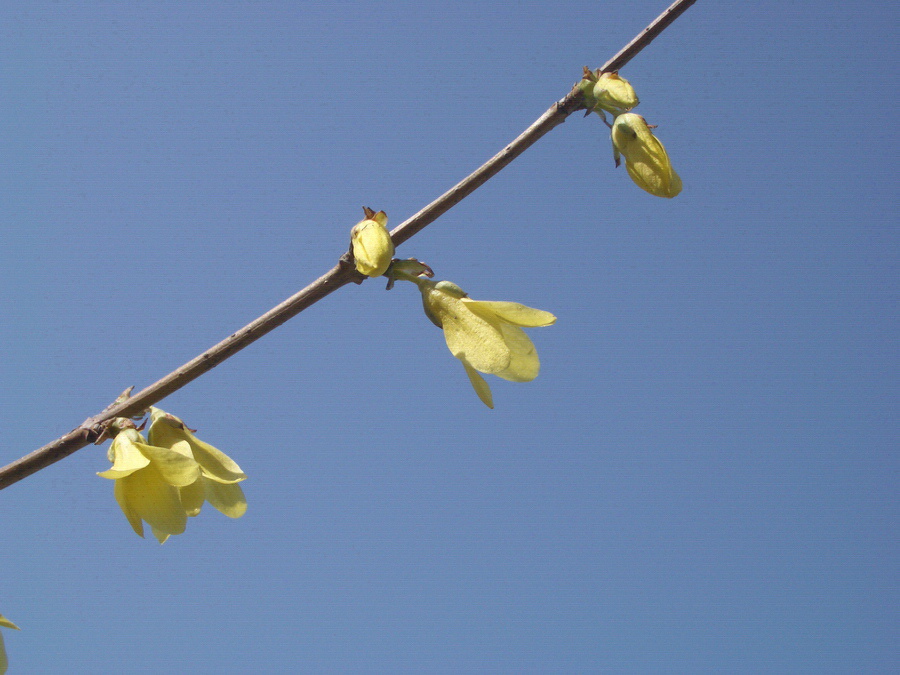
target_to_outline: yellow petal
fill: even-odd
[[[669,167],[665,168],[641,158],[635,161],[626,161],[626,169],[636,185],[655,196],[666,198],[672,198],[678,195],[682,188],[682,182],[677,173]]]
[[[464,299],[465,306],[480,316],[489,320],[491,316],[495,316],[504,321],[518,326],[531,327],[547,326],[555,323],[556,317],[549,312],[532,308],[515,302],[490,301],[476,301],[468,299]]]
[[[664,146],[657,138],[651,135],[644,144],[633,148],[630,154],[626,156],[626,167],[630,176],[639,187],[656,196],[670,198],[676,196],[682,189],[681,179],[672,167]]]
[[[371,219],[378,223],[383,227],[386,227],[388,220],[386,213],[382,210],[374,214]]]
[[[200,465],[203,476],[220,483],[236,483],[244,480],[248,477],[241,469],[238,464],[225,454],[213,446],[197,438],[189,433],[191,440],[191,447],[194,457]]]
[[[178,490],[164,480],[160,472],[152,464],[146,468],[118,481],[116,485],[121,485],[124,496],[131,511],[158,531],[168,534],[180,534],[184,532],[187,517],[180,501]]]
[[[395,251],[390,234],[383,223],[373,219],[360,222],[351,230],[351,241],[356,268],[360,273],[373,277],[381,276],[385,273],[390,263]],[[376,213],[375,218],[380,215]]]
[[[128,479],[120,479],[115,482],[114,489],[114,496],[129,523],[137,535],[144,538],[143,523],[140,517],[132,508],[129,502],[129,492],[126,490],[127,486],[123,481]]]
[[[246,498],[240,486],[236,484],[228,484],[218,483],[214,481],[204,480],[203,483],[206,500],[215,508],[225,515],[231,518],[239,518],[246,512],[247,508]]]
[[[0,634],[0,675],[4,675],[8,669],[8,660],[5,649],[4,641],[1,632]]]
[[[470,381],[476,393],[481,401],[490,409],[494,408],[491,389],[488,384],[480,374],[463,360],[461,360]]]
[[[151,527],[152,532],[162,546],[168,539],[170,535]]]
[[[180,441],[189,441],[189,433],[181,420],[156,408],[151,408],[151,421],[148,433],[148,441],[150,445],[167,448],[171,448],[176,443]]]
[[[18,626],[8,619],[1,614],[0,615],[0,626],[13,629],[20,630]]]
[[[446,343],[454,356],[466,362],[475,369],[484,373],[497,373],[509,367],[511,355],[499,329],[499,322],[488,321],[469,310],[460,299],[450,298],[451,302],[444,303],[444,309],[441,316]]]
[[[616,73],[607,72],[600,75],[592,90],[592,94],[597,106],[614,114],[620,114],[635,107],[639,104],[639,100],[631,84]]]
[[[112,457],[113,465],[110,469],[103,472],[98,472],[98,476],[110,479],[118,479],[129,475],[147,466],[151,461],[142,454],[128,434],[120,433],[114,438],[108,454]]]
[[[231,483],[245,480],[247,476],[234,461],[225,454],[213,446],[199,439],[184,427],[182,422],[173,416],[167,416],[161,411],[157,410],[151,416],[152,420],[148,435],[151,444],[173,449],[177,449],[176,444],[183,442],[189,443],[191,455],[200,466],[204,475],[214,480],[225,483]]]
[[[510,363],[507,368],[494,374],[506,380],[518,382],[527,382],[536,378],[540,369],[540,362],[535,348],[531,340],[521,328],[503,322],[500,326],[503,337],[510,351]]]
[[[672,167],[664,146],[653,134],[642,116],[631,113],[627,113],[617,117],[611,132],[611,137],[615,148],[625,156],[627,171],[636,184],[649,193],[660,197],[671,198],[679,194],[682,188],[681,179]]]
[[[204,499],[204,479],[202,478],[195,482],[179,489],[182,505],[188,517],[194,517],[200,514]]]
[[[181,487],[191,484],[200,477],[200,467],[193,457],[184,455],[184,450],[188,447],[186,442],[181,451],[165,447],[136,443],[142,454],[149,458],[154,467],[159,471],[164,481],[170,485],[177,487]]]

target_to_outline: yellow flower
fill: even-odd
[[[651,194],[660,197],[671,198],[679,194],[682,188],[682,181],[671,165],[668,155],[663,145],[653,134],[643,117],[634,113],[626,113],[616,117],[611,130],[611,137],[617,167],[620,163],[619,154],[624,155],[628,173],[637,185]]]
[[[0,675],[2,675],[7,672],[8,662],[3,639],[1,631],[0,634]],[[0,627],[12,628],[19,631],[19,627],[2,615],[0,615]]]
[[[631,84],[625,79],[619,76],[617,72],[593,72],[585,67],[583,79],[578,86],[584,96],[586,106],[597,113],[606,120],[603,111],[607,111],[616,116],[624,113],[636,107],[640,102]]]
[[[631,84],[625,79],[620,77],[616,71],[601,73],[593,89],[593,96],[596,102],[596,106],[615,115],[619,115],[636,107],[640,102]]]
[[[161,544],[171,535],[183,533],[186,525],[186,516],[178,489],[192,485],[200,477],[200,466],[193,458],[187,442],[176,447],[166,448],[149,444],[139,432],[132,428],[125,428],[116,435],[108,452],[108,458],[114,465],[108,470],[97,474],[102,477],[114,480],[114,496],[135,532],[140,536],[144,537],[143,520],[148,523]]]
[[[367,207],[363,207],[366,218],[353,227],[351,231],[351,245],[357,271],[371,277],[376,277],[384,274],[391,262],[395,249],[389,232],[386,227],[387,217],[384,211],[375,212]]]
[[[488,385],[478,372],[492,374],[511,381],[522,382],[531,381],[538,375],[540,364],[534,345],[520,327],[548,326],[556,322],[556,317],[551,313],[511,302],[472,301],[457,285],[446,281],[438,282],[417,278],[416,282],[422,294],[425,312],[435,324],[443,329],[446,342],[452,354],[462,362],[471,383],[482,402],[493,409],[492,395]]]
[[[150,424],[147,437],[152,445],[177,451],[187,451],[200,467],[193,481],[179,487],[181,502],[186,515],[192,517],[198,515],[205,500],[227,517],[239,518],[247,511],[247,504],[243,491],[237,483],[246,479],[246,475],[232,459],[216,448],[195,437],[180,419],[157,408],[150,408]]]

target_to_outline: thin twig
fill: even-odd
[[[336,266],[308,286],[235,333],[121,404],[111,406],[63,436],[0,469],[0,490],[68,456],[99,438],[105,423],[114,418],[137,415],[206,372],[337,289],[352,282],[358,283],[363,279],[345,253]],[[513,141],[478,169],[430,204],[395,228],[391,234],[396,245],[402,244],[481,186],[552,129],[565,121],[570,114],[584,107],[580,92],[574,88],[569,94],[555,104]],[[696,0],[678,0],[602,67],[604,71],[618,70],[646,46]]]
[[[601,70],[605,72],[612,72],[620,70],[625,65],[693,4],[697,0],[679,0],[675,2],[603,66]]]

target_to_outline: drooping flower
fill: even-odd
[[[582,81],[577,85],[582,92],[588,109],[598,113],[605,120],[604,110],[616,116],[621,115],[637,106],[640,102],[632,85],[625,79],[619,76],[617,72],[602,72],[598,69],[595,73],[585,67]]]
[[[672,167],[664,146],[654,135],[643,117],[634,113],[625,113],[616,117],[611,129],[611,137],[617,167],[620,162],[620,154],[624,156],[628,173],[636,184],[649,193],[659,197],[672,198],[681,192],[683,182]]]
[[[538,374],[541,365],[534,346],[521,327],[551,326],[557,320],[553,314],[512,302],[474,301],[456,285],[446,281],[436,282],[418,277],[415,281],[421,291],[425,313],[436,326],[442,327],[447,345],[453,355],[461,361],[475,391],[484,404],[493,409],[493,402],[490,387],[479,373],[492,374],[507,380],[519,382],[532,381]]]
[[[116,434],[108,452],[108,458],[114,464],[109,470],[97,473],[100,477],[115,480],[114,495],[119,505],[135,532],[140,536],[144,537],[143,520],[148,523],[157,539],[163,544],[170,535],[183,533],[186,525],[186,515],[178,489],[192,485],[200,477],[200,466],[193,458],[188,443],[169,448],[152,445],[134,428],[124,428]]]
[[[8,667],[8,661],[5,649],[4,641],[2,636],[2,632],[0,632],[0,675],[6,674]],[[13,622],[7,619],[0,613],[0,627],[11,628],[11,629],[20,630]]]
[[[150,424],[147,437],[152,445],[181,452],[186,450],[199,466],[199,470],[194,480],[179,487],[181,502],[186,515],[192,517],[198,515],[205,500],[229,518],[239,518],[247,511],[247,502],[239,483],[248,477],[231,458],[213,446],[197,438],[180,419],[157,408],[150,408]]]
[[[395,249],[389,232],[386,227],[387,217],[384,211],[375,212],[367,207],[363,208],[366,218],[354,226],[351,231],[351,245],[357,271],[371,277],[376,277],[384,274],[391,262]]]

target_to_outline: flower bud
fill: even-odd
[[[632,113],[625,113],[616,118],[611,130],[611,137],[617,166],[619,162],[619,153],[625,157],[627,171],[637,185],[654,196],[671,198],[679,194],[682,188],[682,181],[673,168],[663,144],[656,138],[642,116]]]
[[[616,116],[628,111],[635,107],[639,104],[639,100],[631,84],[615,72],[594,72],[585,67],[583,77],[577,86],[583,94],[587,109],[596,112],[605,119],[603,111],[607,111]]]
[[[592,93],[596,106],[615,115],[619,115],[632,109],[639,104],[639,100],[632,86],[626,79],[619,77],[617,72],[600,73],[598,80],[594,85]]]
[[[351,231],[351,245],[357,271],[367,276],[374,277],[383,275],[387,270],[391,262],[395,249],[390,234],[386,228],[387,216],[383,210],[376,213],[367,207],[363,207],[366,218],[353,227]]]

